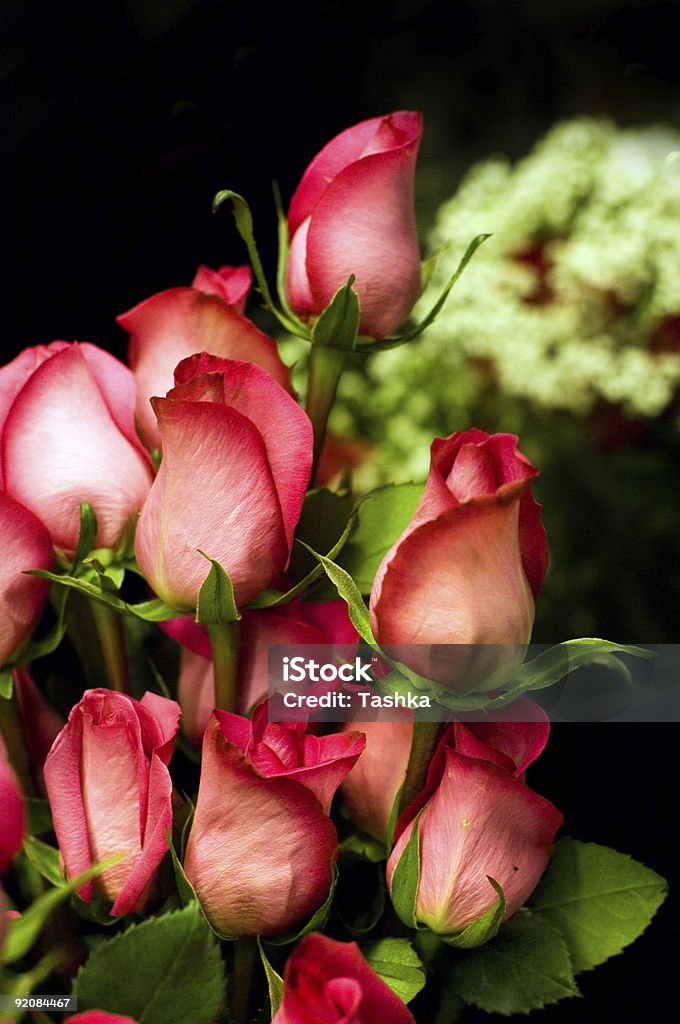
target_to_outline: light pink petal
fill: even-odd
[[[117,321],[130,335],[129,361],[135,376],[137,388],[136,416],[140,436],[149,447],[160,447],[160,436],[149,400],[154,396],[164,396],[173,385],[173,370],[178,363],[194,353],[204,351],[223,358],[252,361],[263,367],[283,388],[290,389],[289,373],[278,354],[276,343],[262,332],[250,321],[215,295],[208,295],[193,288],[175,288],[153,296],[119,317]]]
[[[520,776],[545,748],[550,733],[550,721],[540,706],[527,699],[522,699],[507,708],[487,713],[488,721],[467,723],[468,729],[475,734],[487,745],[505,754],[513,763],[515,775]],[[508,720],[508,714],[517,715],[516,720]],[[460,747],[456,738],[456,747],[461,753],[466,752]]]
[[[207,294],[212,294],[221,298],[239,313],[243,315],[252,283],[252,274],[249,264],[237,267],[224,266],[215,271],[204,265],[200,265],[192,282],[192,288]]]
[[[400,147],[419,137],[422,131],[422,116],[416,113],[401,111],[363,121],[342,131],[323,147],[308,166],[291,200],[288,215],[289,230],[292,237],[302,221],[311,214],[331,182],[349,165],[367,155]]]
[[[215,709],[215,688],[213,664],[211,660],[193,652],[188,648],[183,648],[180,653],[180,667],[178,685],[178,700],[182,709],[181,728],[194,748],[200,747],[205,729]]]
[[[0,832],[0,876],[4,875],[9,868],[14,856],[21,846],[24,834],[25,826],[24,806],[18,783],[14,773],[6,758],[4,749],[0,749],[0,821],[2,825]],[[0,915],[4,916],[2,908],[0,908]]]
[[[0,436],[13,401],[37,367],[57,352],[68,346],[67,343],[58,341],[45,346],[41,345],[25,349],[11,362],[0,368]]]
[[[318,763],[309,763],[283,773],[287,778],[294,779],[304,785],[316,795],[326,813],[330,813],[330,806],[336,790],[352,770],[365,747],[365,739],[363,735],[354,731],[319,738],[317,751]],[[308,740],[317,748],[317,737],[304,737],[303,742]]]
[[[528,643],[534,619],[534,603],[523,568],[518,539],[518,501],[502,505],[494,503],[460,506],[417,528],[398,545],[386,572],[374,585],[370,603],[372,628],[380,644],[403,645],[395,656],[425,677],[434,679],[464,693],[481,685],[488,689],[505,681],[524,656],[519,646]],[[413,645],[434,645],[428,650],[408,650]],[[497,645],[485,651],[480,645]]]
[[[0,564],[0,664],[7,662],[28,637],[40,614],[47,598],[50,585],[48,581],[32,576],[24,575],[25,570],[37,569],[48,570],[53,567],[53,553],[50,538],[42,523],[31,511],[4,492],[0,490],[0,548],[3,554]]]
[[[137,433],[135,425],[135,410],[137,391],[134,375],[130,369],[109,353],[94,345],[80,342],[77,346],[80,353],[84,358],[106,404],[112,419],[122,434],[140,453],[145,463],[151,467],[151,461]]]
[[[87,820],[80,779],[83,724],[81,709],[79,704],[72,709],[66,724],[56,740],[45,762],[44,777],[60,851],[69,877],[75,877],[88,869],[93,861],[88,832]],[[88,902],[92,893],[92,881],[79,889],[79,895]]]
[[[205,730],[201,779],[194,820],[183,866],[211,922],[225,934],[238,935],[253,934],[272,935],[285,931],[306,919],[323,903],[329,891],[337,839],[333,824],[322,812],[318,801],[305,787],[286,779],[260,779],[250,768],[239,751],[222,737],[216,717]]]
[[[342,728],[357,728],[366,736],[365,750],[343,783],[341,789],[342,798],[350,817],[357,827],[383,842],[387,840],[388,825],[395,798],[405,779],[411,746],[413,727],[412,722],[367,721],[363,722],[353,722]]]
[[[253,742],[254,724],[243,716],[216,709],[214,716],[219,725],[222,738],[230,744],[238,748],[244,755],[249,753]]]
[[[56,354],[37,369],[16,398],[6,421],[3,439],[3,461],[6,485],[9,492],[34,512],[46,525],[54,544],[70,551],[75,549],[79,533],[79,505],[87,500],[94,508],[98,522],[97,546],[114,547],[129,527],[143,504],[152,480],[152,471],[144,455],[122,434],[109,409],[80,347],[72,346]]]
[[[187,610],[196,606],[199,590],[208,573],[209,564],[198,550],[219,561],[232,580],[237,604],[244,604],[256,596],[285,564],[288,552],[279,501],[261,435],[249,420],[236,410],[211,403],[155,399],[155,407],[163,440],[163,461],[140,518],[136,538],[136,554],[142,572],[154,591],[169,604]]]
[[[147,732],[149,744],[164,764],[168,765],[173,751],[174,742],[179,726],[181,711],[179,704],[175,701],[149,691],[143,695],[137,710],[144,739]],[[149,729],[147,725],[147,714],[148,713],[153,724],[153,728]]]
[[[286,271],[286,279],[285,283],[286,295],[291,308],[302,318],[309,318],[321,312],[323,307],[311,292],[307,268],[307,243],[311,217],[307,217],[301,224],[291,239]]]

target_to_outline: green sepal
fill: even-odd
[[[27,574],[39,576],[66,588],[79,591],[88,597],[122,614],[130,614],[145,621],[156,622],[163,621],[187,614],[187,610],[177,610],[159,599],[155,599],[134,604],[129,604],[114,594],[103,590],[97,585],[86,580],[40,570],[28,570]],[[48,647],[48,640],[52,645],[52,632],[49,637],[30,645],[23,653],[21,661],[14,664],[25,664],[27,660],[32,660],[55,649],[57,644]],[[33,652],[30,659],[28,655],[29,649]]]
[[[13,678],[12,672],[9,670],[0,671],[0,698],[10,700],[12,697],[14,691]]]
[[[267,937],[265,941],[271,946],[280,946],[295,943],[312,932],[324,930],[333,901],[338,880],[338,869],[334,864],[333,868],[331,885],[325,901],[315,912],[308,921],[295,931],[271,938]]]
[[[351,275],[346,283],[337,290],[327,308],[321,313],[312,331],[312,341],[314,345],[349,351],[355,348],[360,316],[359,298],[354,288],[355,276]]]
[[[301,541],[300,543],[319,561],[327,575],[336,588],[339,594],[345,601],[348,607],[349,617],[360,636],[365,642],[375,646],[376,641],[371,629],[369,615],[362,596],[356,584],[347,571],[338,565],[331,559],[316,552],[308,545]]]
[[[459,933],[439,936],[441,940],[449,945],[463,949],[471,949],[482,945],[497,935],[506,909],[506,903],[502,887],[491,876],[487,876],[488,881],[495,891],[498,898],[491,908]]]
[[[197,903],[132,925],[96,948],[76,977],[72,993],[77,997],[79,1011],[99,1009],[148,1024],[210,1024],[219,1019],[224,1005],[225,973],[218,942],[206,924]]]
[[[23,841],[23,848],[27,858],[40,875],[48,881],[52,886],[59,887],[63,885],[65,881],[61,866],[59,850],[29,834]]]
[[[96,515],[91,505],[86,502],[80,503],[80,528],[79,537],[72,566],[72,571],[75,575],[85,559],[93,549],[98,527]]]
[[[282,1002],[284,990],[284,984],[283,979],[273,968],[266,954],[259,937],[258,936],[257,941],[259,953],[267,981],[271,1015],[272,1019],[275,1016]]]
[[[414,340],[428,328],[437,318],[451,291],[472,258],[479,246],[491,236],[488,232],[477,236],[470,242],[456,270],[449,280],[439,297],[430,311],[415,327],[404,334],[394,337],[389,337],[381,341],[365,342],[361,341],[357,347],[364,350],[378,351],[394,348]]]
[[[46,921],[57,906],[66,900],[79,888],[125,858],[126,854],[117,854],[94,865],[73,880],[63,881],[60,886],[53,888],[39,896],[17,919],[10,921],[6,942],[0,954],[0,962],[6,964],[12,963],[22,958],[35,944]]]
[[[404,1003],[409,1003],[424,987],[427,981],[423,964],[407,938],[396,938],[390,937],[360,945],[361,951],[373,970]]]
[[[277,232],[278,250],[276,280],[279,301],[287,318],[298,326],[300,330],[299,336],[309,340],[309,333],[307,329],[291,309],[287,301],[286,288],[286,273],[290,247],[287,217],[284,208],[278,183],[275,179],[272,184],[277,220]]]
[[[388,823],[386,843],[387,850],[391,853],[394,845],[394,834],[401,810],[401,802],[404,786],[403,782],[397,792],[394,799],[389,818]]]
[[[233,585],[228,575],[219,562],[200,552],[211,564],[210,570],[199,591],[196,613],[196,621],[208,625],[226,625],[240,620],[241,617],[235,602]]]
[[[193,902],[199,903],[196,893],[191,883],[185,873],[174,846],[171,833],[167,828],[166,833],[168,847],[170,852],[178,895],[183,908]]]
[[[399,918],[408,927],[417,929],[416,905],[420,875],[420,855],[419,820],[425,808],[422,808],[414,820],[411,834],[400,856],[392,876],[390,888],[390,895],[392,904]]]

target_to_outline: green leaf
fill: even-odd
[[[196,621],[208,625],[225,625],[238,621],[241,617],[235,602],[233,586],[228,575],[219,562],[200,552],[211,562],[211,568],[199,591],[196,615]]]
[[[262,963],[267,980],[271,1014],[272,1019],[275,1016],[282,1002],[284,990],[284,983],[282,978],[272,967],[267,957],[259,937],[258,938],[258,947]]]
[[[498,898],[493,906],[479,918],[457,934],[445,935],[440,936],[441,940],[454,947],[466,949],[474,948],[482,945],[497,935],[502,920],[505,913],[506,904],[502,887],[491,877],[487,876],[488,881],[497,893]]]
[[[492,942],[457,955],[451,966],[449,988],[466,1002],[490,1013],[498,1013],[508,1016],[531,1011],[579,994],[574,978],[567,947],[559,932],[543,919],[525,909],[520,909],[503,927]]]
[[[306,328],[290,308],[287,300],[286,289],[286,273],[289,254],[289,235],[287,219],[284,208],[278,183],[275,179],[272,184],[277,218],[277,231],[278,251],[276,280],[279,301],[284,312],[289,319],[298,325],[303,333],[308,336]]]
[[[74,879],[44,893],[22,913],[21,917],[10,922],[8,936],[4,947],[0,954],[0,962],[8,964],[20,959],[30,950],[38,938],[45,923],[55,908],[79,888],[124,858],[125,854],[118,854],[93,866]]]
[[[472,258],[478,247],[492,235],[487,233],[476,236],[469,244],[456,270],[450,279],[432,308],[426,316],[412,329],[403,335],[386,339],[380,342],[374,343],[369,347],[373,350],[381,350],[393,348],[416,339],[428,327],[436,320],[447,299],[449,294]],[[370,346],[366,344],[366,349]]]
[[[83,560],[82,566],[89,572],[84,578],[99,585],[102,590],[106,592],[115,594],[119,592],[122,586],[125,574],[125,570],[122,566],[113,564],[105,565],[97,557],[91,556]]]
[[[393,873],[391,882],[390,895],[394,909],[401,921],[409,927],[413,928],[417,927],[416,910],[416,904],[420,875],[419,821],[424,809],[423,807],[415,819],[409,840],[403,850]]]
[[[60,887],[66,883],[61,869],[59,850],[32,836],[28,836],[24,839],[23,847],[28,859],[40,874],[44,878],[53,886]]]
[[[353,578],[362,594],[370,593],[376,572],[386,553],[401,535],[411,520],[424,489],[421,484],[406,483],[378,488],[366,495],[357,511],[355,527],[338,561]]]
[[[220,1015],[224,1003],[225,973],[217,940],[208,927],[197,904],[193,903],[180,910],[133,925],[97,948],[76,976],[73,992],[77,997],[79,1011],[98,1009],[130,1017],[140,1024],[212,1024]]]
[[[668,884],[660,875],[626,855],[601,845],[564,838],[556,844],[550,866],[530,900],[532,910],[560,931],[569,950],[575,971],[588,970],[619,953],[645,930],[667,895]]]
[[[0,698],[10,700],[13,694],[13,678],[12,673],[9,669],[4,671],[0,672]]]
[[[422,990],[426,982],[425,970],[418,956],[407,938],[386,938],[362,946],[361,951],[372,968],[378,975],[404,1003],[408,1003]]]
[[[303,542],[301,542],[320,563],[331,581],[335,586],[339,594],[347,604],[350,618],[361,638],[367,643],[375,645],[376,641],[371,629],[369,615],[360,592],[351,576],[342,568],[329,558],[318,553]]]
[[[602,655],[623,654],[643,658],[655,658],[655,652],[635,646],[619,644],[596,638],[582,638],[561,643],[543,652],[529,662],[524,663],[514,677],[505,695],[505,700],[514,699],[527,691],[549,687],[563,678],[575,669],[591,664],[601,663]]]
[[[295,539],[306,543],[316,551],[327,553],[327,557],[335,558],[338,552],[331,554],[340,538],[345,534],[350,519],[354,520],[351,500],[325,488],[318,488],[306,494],[301,515],[295,531]],[[294,579],[299,580],[315,571],[318,576],[323,574],[323,570],[316,559],[299,544],[294,544],[288,574]]]
[[[396,794],[392,806],[388,823],[386,843],[387,850],[391,853],[394,845],[394,834],[400,814],[401,803],[404,785],[402,784]]]
[[[192,903],[198,903],[198,898],[192,885],[186,875],[175,850],[170,831],[168,828],[166,835],[171,856],[177,889],[182,906],[187,906]]]
[[[347,283],[337,290],[328,306],[320,315],[314,327],[312,334],[313,344],[324,347],[330,347],[342,350],[352,350],[355,346],[360,315],[359,297],[353,287],[356,278],[351,274]]]

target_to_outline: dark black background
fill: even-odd
[[[197,264],[242,263],[244,255],[227,211],[211,215],[211,197],[224,186],[245,193],[252,204],[266,261],[273,259],[273,215],[269,180],[276,175],[286,198],[311,157],[334,133],[363,118],[404,107],[424,110],[426,123],[417,206],[423,232],[436,207],[472,161],[500,150],[518,157],[556,118],[579,113],[610,114],[623,125],[680,120],[680,6],[676,3],[622,5],[600,0],[488,2],[344,2],[273,4],[189,0],[67,4],[48,0],[29,0],[0,6],[0,66],[2,242],[0,297],[3,355],[7,359],[25,346],[60,338],[90,340],[124,356],[124,337],[112,318],[157,290],[190,282]],[[625,850],[669,877],[677,877],[674,832],[679,794],[675,725],[557,725],[543,761],[532,770],[530,783],[564,810],[569,834]],[[669,903],[643,938],[629,951],[580,980],[586,998],[545,1011],[544,1021],[609,1021],[621,1016],[663,1024],[680,1020],[675,920]]]

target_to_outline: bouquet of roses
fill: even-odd
[[[71,1020],[89,1024],[248,1024],[362,1024],[454,1021],[468,1004],[511,1016],[578,994],[575,975],[614,955],[644,930],[666,894],[664,879],[626,856],[597,845],[556,836],[563,815],[524,778],[548,740],[548,716],[527,696],[589,662],[626,676],[625,658],[650,652],[595,639],[563,643],[525,661],[547,562],[546,538],[531,487],[537,473],[512,436],[470,429],[433,440],[428,481],[358,494],[326,425],[347,360],[415,340],[434,319],[484,234],[472,241],[441,297],[421,323],[403,328],[423,285],[412,200],[421,119],[402,111],[360,123],[335,137],[311,162],[279,224],[278,299],[265,278],[246,201],[230,190],[217,194],[215,205],[230,203],[265,308],[308,349],[304,408],[276,344],[244,314],[252,277],[250,267],[199,268],[192,285],[155,294],[118,319],[130,337],[129,368],[93,344],[59,342],[26,350],[0,370],[1,471],[0,662],[0,1020]],[[311,689],[287,690],[280,673],[313,649],[326,659]]]

